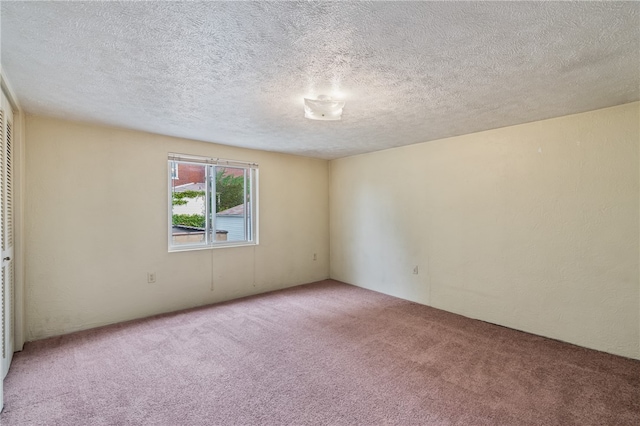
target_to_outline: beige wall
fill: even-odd
[[[144,133],[31,116],[26,119],[25,205],[26,311],[28,340],[228,299],[323,279],[329,275],[329,235],[331,239],[331,277],[339,280],[483,320],[617,354],[640,358],[639,201],[639,103],[331,161],[330,186],[327,161],[235,148]],[[166,155],[168,151],[260,162],[260,246],[167,253],[167,218]],[[157,272],[157,284],[146,283],[146,272]]]
[[[494,323],[625,356],[640,358],[639,259],[639,103],[616,107],[332,161],[330,185],[331,278]]]
[[[138,132],[28,116],[26,126],[26,211],[25,215],[27,340],[34,339],[219,301],[324,279],[328,277],[328,161],[241,149]],[[167,152],[183,153],[259,162],[260,246],[168,253],[167,248]],[[157,283],[147,284],[147,272],[157,272]]]

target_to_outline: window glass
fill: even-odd
[[[171,178],[172,210],[172,245],[178,246],[183,245],[206,244],[206,196],[207,190],[205,165],[177,162],[173,162],[172,170],[176,169],[178,178]]]
[[[175,159],[178,154],[169,154],[170,212],[170,235],[169,250],[195,249],[206,247],[252,244],[257,244],[256,197],[255,187],[257,183],[257,164],[246,163],[224,161],[222,165],[213,159],[190,157],[193,161],[181,161]]]

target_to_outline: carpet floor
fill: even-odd
[[[508,329],[329,280],[238,300],[28,343],[15,357],[5,383],[5,410],[0,416],[2,426],[16,425],[506,425],[640,425],[640,362]]]

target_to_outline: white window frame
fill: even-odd
[[[258,195],[259,191],[258,184],[258,167],[257,163],[172,153],[168,153],[168,252],[209,249],[213,248],[247,246],[258,245]],[[176,162],[190,164],[202,165],[206,167],[205,172],[206,189],[205,194],[205,204],[206,208],[205,215],[205,237],[203,242],[177,245],[173,244],[173,186],[172,165]],[[216,241],[216,230],[215,226],[216,216],[215,212],[210,212],[208,206],[215,205],[215,166],[222,167],[245,169],[245,189],[249,184],[249,200],[245,200],[245,211],[250,217],[245,219],[245,234],[249,238],[241,241]],[[209,201],[214,198],[213,204]],[[175,170],[179,167],[176,163]]]
[[[169,164],[171,165],[170,170],[170,175],[172,180],[177,180],[179,179],[178,172],[178,168],[179,170],[178,164],[174,162],[170,162]],[[175,164],[175,167],[173,167],[173,164]]]

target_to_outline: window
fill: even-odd
[[[258,164],[202,157],[190,156],[179,154],[168,154],[169,196],[169,251],[253,244],[257,244],[257,198]]]
[[[177,179],[179,178],[178,173],[178,166],[176,161],[170,163],[171,165],[171,179]]]

